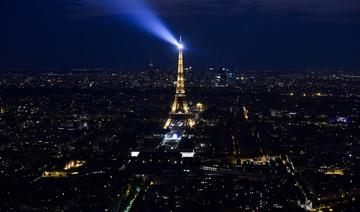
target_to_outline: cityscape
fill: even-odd
[[[32,60],[30,69],[20,57],[5,56],[9,61],[0,62],[0,211],[189,211],[359,211],[360,204],[360,65],[356,54],[342,60],[345,68],[307,68],[294,68],[282,64],[275,68],[262,68],[267,64],[263,60],[258,68],[216,62],[193,66],[196,51],[186,42],[192,38],[183,36],[176,38],[153,12],[152,6],[160,9],[170,5],[137,0],[131,1],[123,0],[138,11],[130,12],[131,20],[146,30],[137,33],[156,36],[171,46],[169,53],[161,54],[162,49],[151,49],[151,56],[158,59],[136,60],[137,65],[123,62],[122,69],[115,65],[96,66],[88,65],[59,68],[36,63]],[[85,17],[83,10],[90,10],[91,1],[85,0],[71,6],[71,11],[75,10]],[[175,12],[160,17],[179,17]],[[122,40],[130,39],[133,34],[121,36]],[[107,16],[113,15],[111,10],[104,10]],[[188,3],[197,8],[206,6]],[[355,51],[360,42],[354,41]],[[129,9],[128,5],[119,3],[124,8]],[[39,43],[39,49],[48,47]],[[131,55],[131,51],[120,54]],[[138,18],[138,12],[145,17]],[[218,7],[227,3],[221,2]]]
[[[359,169],[359,137],[360,77],[357,73],[327,72],[285,73],[232,72],[225,68],[191,72],[189,67],[184,69],[187,77],[188,111],[196,124],[183,132],[173,125],[171,130],[164,129],[173,95],[176,72],[155,70],[150,66],[146,72],[88,72],[84,71],[64,73],[13,73],[1,75],[1,170],[3,176],[2,193],[2,210],[94,210],[103,211],[126,210],[130,211],[157,210],[215,210],[225,208],[239,208],[245,210],[276,210],[280,209],[329,210],[354,210],[359,207]]]

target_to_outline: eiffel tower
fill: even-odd
[[[178,56],[178,67],[176,87],[176,91],[174,99],[169,116],[164,126],[164,129],[173,128],[185,128],[187,127],[192,128],[195,124],[194,120],[193,120],[191,112],[189,111],[189,107],[185,91],[184,73],[183,62],[183,47],[182,42],[180,36],[180,41],[178,47],[179,51]]]

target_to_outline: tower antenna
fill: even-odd
[[[180,42],[178,46],[179,48],[178,63],[178,67],[176,87],[176,91],[169,116],[169,117],[164,126],[164,130],[170,127],[174,127],[185,126],[192,128],[193,127],[195,123],[192,116],[186,96],[185,87],[184,71],[183,62],[182,40],[180,35]]]

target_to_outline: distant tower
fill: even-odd
[[[152,61],[149,63],[148,70],[148,76],[152,79],[154,76],[154,64]]]
[[[189,107],[188,102],[186,98],[184,78],[183,57],[183,46],[181,40],[181,36],[180,38],[180,42],[178,46],[179,50],[178,59],[178,69],[176,87],[176,91],[174,99],[169,116],[164,126],[164,129],[175,127],[192,127],[196,124],[195,123],[189,110]]]

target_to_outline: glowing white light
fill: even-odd
[[[177,44],[178,49],[183,49],[184,48],[183,44]]]
[[[180,152],[182,156],[182,158],[190,158],[194,157],[195,153],[194,151],[190,152]]]
[[[138,151],[132,151],[131,153],[131,157],[138,157],[138,156],[140,152]]]

